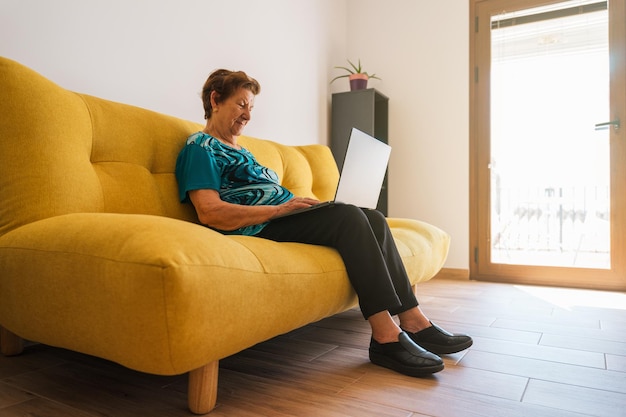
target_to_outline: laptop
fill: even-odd
[[[338,202],[341,203],[352,204],[358,207],[372,209],[376,208],[387,168],[391,151],[390,146],[355,128],[352,128],[336,193],[334,200],[324,202],[308,207],[296,210],[274,217],[272,220],[305,212],[318,209]]]

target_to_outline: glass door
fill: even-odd
[[[591,0],[547,1],[529,0],[475,0],[474,5],[472,112],[472,265],[470,269],[472,278],[507,281],[600,288],[626,288],[624,236],[626,232],[624,216],[626,180],[624,176],[624,129],[618,120],[623,117],[626,98],[624,92],[626,46],[624,0],[601,1]]]

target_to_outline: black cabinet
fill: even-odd
[[[373,136],[384,143],[388,143],[388,98],[373,88],[332,94],[332,123],[330,147],[340,170],[341,170],[351,130],[354,127]],[[387,191],[388,183],[386,175],[381,192],[377,208],[387,216],[388,204]]]

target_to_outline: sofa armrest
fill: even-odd
[[[447,258],[450,245],[451,238],[449,234],[441,229],[426,222],[412,219],[398,218],[388,218],[387,220],[401,255],[411,283],[415,284],[429,280],[437,274],[443,266]]]

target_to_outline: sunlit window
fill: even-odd
[[[607,131],[595,131],[595,123],[609,119],[608,17],[606,2],[588,1],[569,1],[547,7],[527,10],[522,13],[503,13],[492,18],[491,79],[491,259],[493,263],[610,268],[609,183],[609,137]]]

